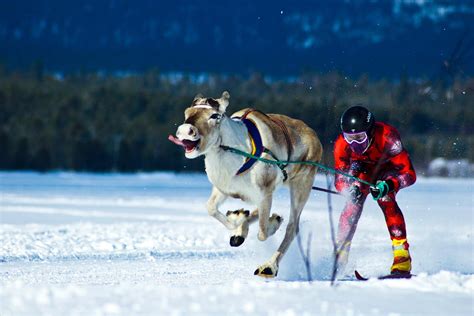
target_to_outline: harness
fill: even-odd
[[[275,161],[280,162],[280,161],[272,151],[264,146],[261,135],[254,121],[248,117],[249,114],[258,110],[251,109],[247,109],[242,116],[238,117],[239,116],[230,117],[234,120],[239,120],[243,122],[247,129],[251,145],[251,157],[246,157],[243,165],[239,169],[235,175],[239,175],[244,173],[251,169],[253,165],[257,162],[263,153],[269,154]],[[278,119],[267,115],[259,111],[261,113],[265,115],[281,129],[284,135],[287,144],[288,154],[288,160],[290,160],[292,152],[292,145],[288,130],[284,123]],[[279,163],[277,165],[283,175],[285,182],[288,178],[288,175],[285,169],[288,165]],[[234,151],[234,149],[228,146],[222,145],[220,147],[225,151]]]

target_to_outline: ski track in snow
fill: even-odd
[[[419,179],[415,185],[400,192],[397,199],[406,219],[415,278],[408,280],[339,281],[334,288],[329,283],[332,261],[332,249],[325,193],[317,192],[312,194],[302,215],[301,236],[305,245],[308,234],[312,232],[311,265],[314,281],[306,283],[306,272],[295,242],[281,263],[279,274],[275,280],[263,280],[253,276],[254,269],[269,258],[283,237],[286,219],[279,232],[262,244],[256,239],[257,227],[252,225],[248,238],[240,248],[233,248],[228,245],[229,233],[221,224],[208,216],[205,206],[211,187],[205,175],[161,173],[125,175],[119,174],[100,175],[57,172],[48,174],[3,172],[0,177],[0,315],[121,315],[138,314],[187,315],[191,314],[240,315],[474,315],[474,309],[474,193],[472,179]],[[368,199],[355,236],[345,279],[352,279],[351,273],[356,268],[364,275],[375,276],[387,273],[392,260],[390,242],[382,213],[374,202]],[[289,193],[283,189],[276,192],[272,210],[288,218]],[[333,196],[335,223],[344,203],[344,198]],[[224,204],[222,211],[246,206],[234,199]],[[319,176],[314,184],[324,187],[325,179]]]

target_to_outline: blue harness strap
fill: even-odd
[[[263,153],[269,154],[276,161],[280,161],[273,153],[273,152],[264,146],[261,135],[254,121],[247,118],[247,115],[256,110],[250,108],[240,117],[232,117],[232,119],[242,121],[245,125],[247,129],[251,144],[251,157],[247,157],[242,165],[237,172],[236,175],[242,174],[251,169],[254,164],[258,161]],[[278,168],[282,171],[284,177],[283,181],[286,181],[288,179],[288,175],[285,169],[288,164],[277,164]],[[282,123],[275,119],[269,118],[282,128],[285,138],[289,141],[288,137],[288,133],[285,126],[282,126]],[[232,151],[235,149],[221,144],[221,148],[227,151]],[[288,157],[291,157],[291,152],[290,143],[288,143],[289,148],[289,152]]]
[[[264,151],[264,147],[260,133],[256,125],[252,120],[242,117],[240,120],[244,123],[247,128],[251,144],[251,151],[252,155],[256,157],[260,157]],[[239,175],[249,170],[258,160],[254,158],[246,158],[244,163],[238,171],[237,171],[236,175]]]

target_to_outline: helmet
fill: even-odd
[[[351,107],[344,112],[341,118],[341,127],[342,131],[346,133],[350,133],[367,132],[369,135],[374,125],[375,120],[373,114],[369,110],[362,106],[357,105]]]
[[[341,118],[341,129],[342,129],[344,138],[354,153],[363,154],[370,146],[372,139],[372,132],[375,122],[374,116],[369,110],[364,107],[358,105],[348,108],[343,114]]]

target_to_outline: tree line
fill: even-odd
[[[172,170],[176,171],[203,170],[203,159],[185,160],[182,150],[167,140],[167,135],[173,133],[183,120],[183,112],[197,93],[218,98],[224,89],[231,93],[229,113],[245,107],[253,107],[267,113],[279,113],[303,120],[317,132],[324,146],[326,163],[332,164],[332,145],[339,131],[339,117],[348,106],[360,103],[371,109],[377,120],[386,121],[399,129],[404,143],[416,165],[423,168],[432,159],[437,157],[474,159],[474,78],[454,80],[448,87],[441,81],[413,80],[403,77],[397,83],[384,80],[371,80],[365,75],[358,78],[349,78],[337,72],[325,74],[304,73],[297,77],[281,79],[268,78],[257,72],[247,77],[228,75],[165,75],[154,69],[145,73],[119,76],[96,73],[81,73],[62,76],[44,73],[40,71],[12,72],[0,70],[0,170],[70,170],[99,172],[110,171],[131,172],[135,171]]]

